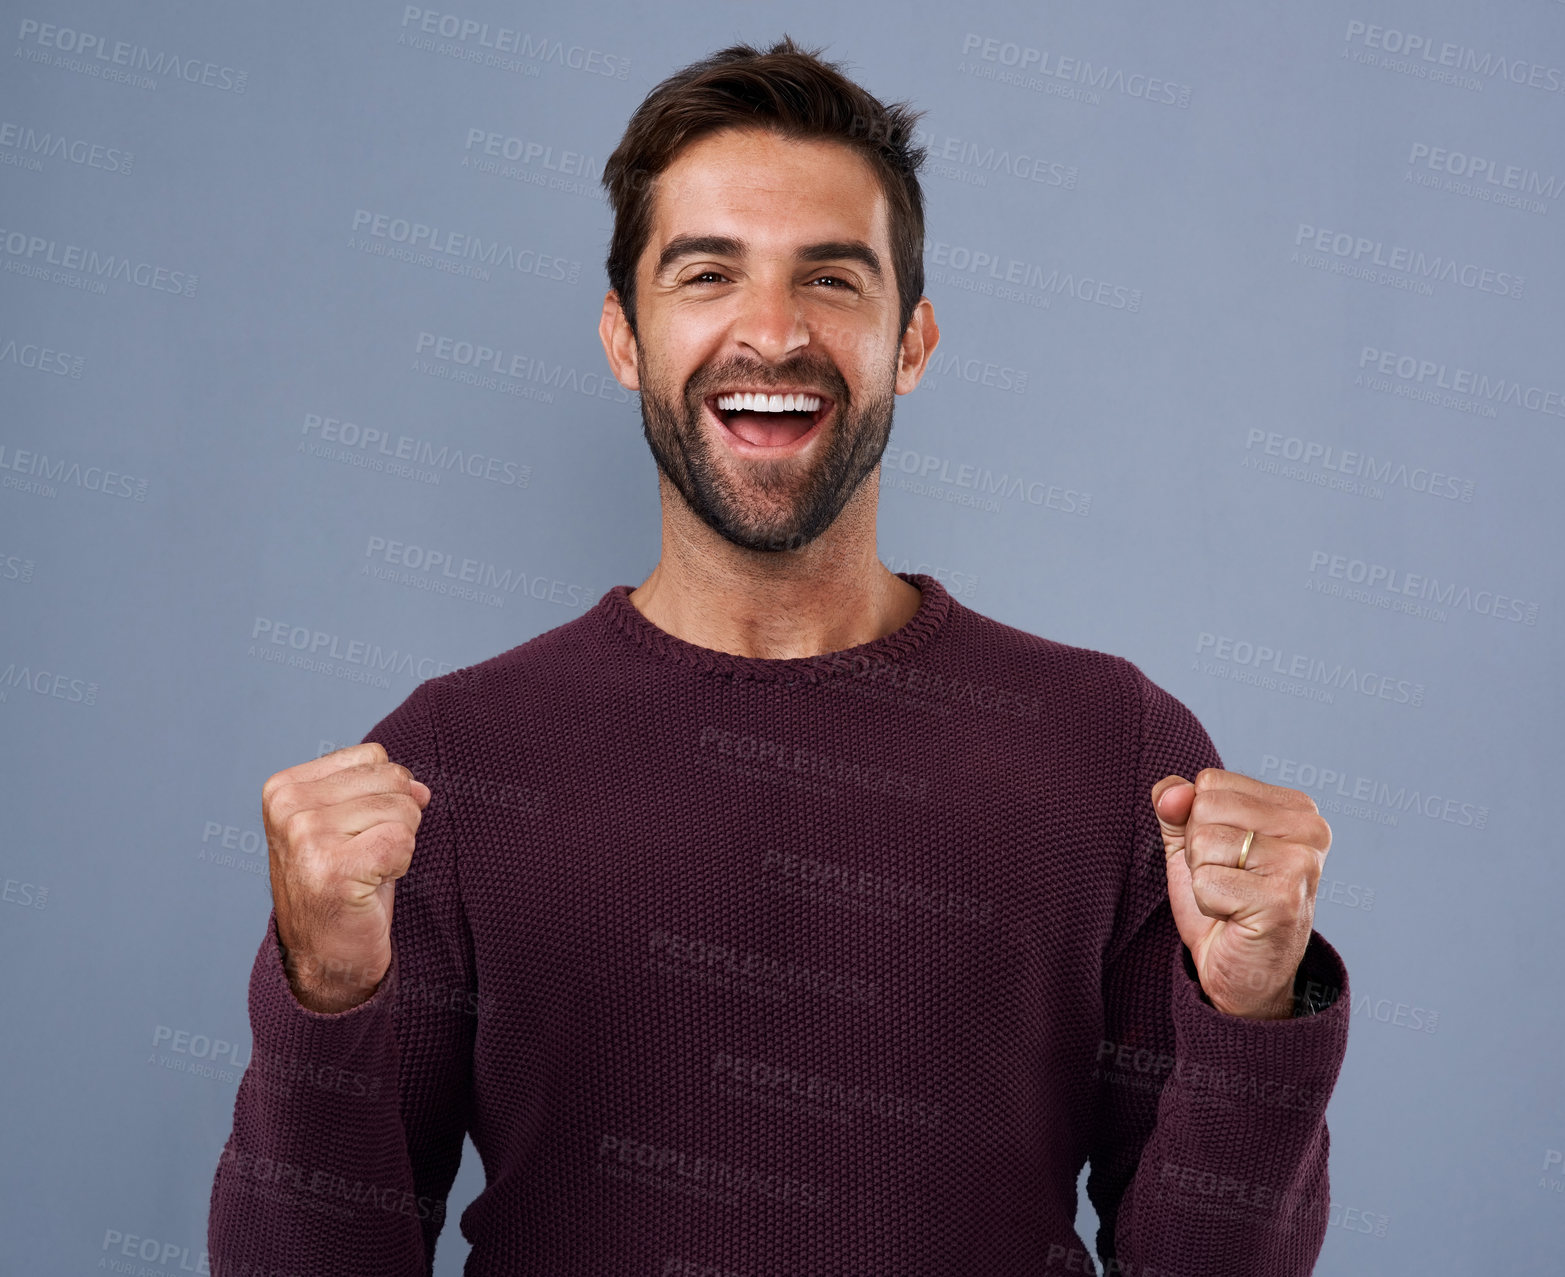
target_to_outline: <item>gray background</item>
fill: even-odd
[[[613,584],[642,581],[658,555],[657,489],[635,401],[610,378],[596,333],[610,220],[597,179],[634,106],[667,73],[735,39],[819,44],[875,94],[925,107],[928,291],[944,334],[929,376],[898,408],[883,468],[880,554],[892,569],[931,571],[966,605],[1039,634],[1126,655],[1197,711],[1232,768],[1312,792],[1335,829],[1315,923],[1346,957],[1354,988],[1350,1053],[1329,1109],[1333,1206],[1320,1274],[1544,1272],[1565,1243],[1565,1095],[1557,837],[1560,586],[1565,180],[1565,5],[1555,0],[1054,4],[571,4],[7,3],[0,31],[0,688],[4,990],[0,1210],[7,1272],[200,1271],[209,1191],[249,1046],[245,985],[269,908],[258,790],[269,773],[360,737],[424,677],[484,659],[577,616]],[[482,1179],[469,1145],[436,1266],[456,1274],[467,1247],[454,1222]],[[500,246],[487,278],[453,272],[452,233]],[[451,590],[463,559],[494,588]],[[416,222],[440,240],[399,258]]]

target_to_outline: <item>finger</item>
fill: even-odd
[[[1321,819],[1314,810],[1280,806],[1266,799],[1253,797],[1231,790],[1210,790],[1197,792],[1192,802],[1188,824],[1227,824],[1243,830],[1252,828],[1268,837],[1297,837],[1307,839],[1320,832]]]
[[[351,878],[375,887],[398,880],[408,872],[416,845],[416,837],[405,824],[396,819],[370,825],[344,844],[344,868]]]
[[[1279,921],[1293,917],[1295,903],[1289,886],[1230,867],[1208,866],[1192,877],[1192,893],[1201,912],[1210,917],[1221,919],[1257,936],[1276,927]]]
[[[303,808],[283,822],[289,841],[295,845],[306,839],[319,843],[345,842],[366,831],[386,823],[399,823],[410,829],[416,829],[422,818],[422,811],[410,794],[378,792],[358,795],[338,803]]]
[[[1200,869],[1226,868],[1239,872],[1239,859],[1248,830],[1230,825],[1205,823],[1191,825],[1187,837],[1185,855],[1192,876]],[[1252,872],[1265,867],[1278,846],[1278,842],[1257,834],[1251,843],[1242,872]]]
[[[344,768],[364,763],[387,761],[388,756],[382,744],[371,741],[345,747],[281,770],[268,777],[263,786],[263,800],[275,789],[288,784],[314,781]]]
[[[1198,873],[1193,871],[1191,875],[1191,887],[1196,906],[1203,915],[1217,920],[1238,921],[1258,907],[1258,893],[1242,872],[1230,867],[1203,865]]]
[[[376,889],[386,882],[398,880],[408,872],[416,845],[416,834],[402,818],[371,820],[357,834],[336,846],[326,861],[298,871],[296,879],[310,887],[310,895],[326,900],[348,899],[358,905],[367,904]]]
[[[1192,783],[1177,775],[1170,775],[1157,782],[1150,793],[1154,812],[1167,835],[1178,836],[1189,817],[1191,803],[1197,792]]]
[[[344,767],[312,780],[295,782],[277,787],[263,801],[263,806],[273,820],[284,820],[296,811],[318,807],[325,807],[365,795],[388,793],[413,795],[418,782],[408,768],[399,763],[370,761]]]
[[[1234,792],[1252,797],[1267,799],[1283,806],[1306,810],[1314,810],[1313,800],[1300,791],[1286,787],[1271,785],[1240,773],[1217,768],[1207,768],[1198,772],[1194,782],[1198,792]]]

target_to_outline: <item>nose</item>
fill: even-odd
[[[770,279],[752,277],[743,290],[731,336],[738,344],[754,352],[757,357],[768,362],[780,362],[809,343],[810,333],[805,317],[805,308],[790,278]]]

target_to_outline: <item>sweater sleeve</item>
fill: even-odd
[[[427,680],[366,734],[433,790],[418,829],[410,868],[394,889],[391,966],[370,1000],[338,1014],[307,1010],[295,999],[283,968],[273,910],[249,978],[252,1053],[236,1096],[232,1130],[219,1159],[209,1201],[208,1245],[213,1273],[429,1275],[467,1125],[477,999],[470,941],[461,904],[453,840],[433,714],[434,686]]]
[[[1187,708],[1132,667],[1143,711],[1130,866],[1104,968],[1104,1037],[1097,1048],[1097,1113],[1087,1191],[1100,1220],[1096,1247],[1108,1273],[1177,1277],[1243,1273],[1250,1277],[1303,1277],[1311,1272],[1324,1240],[1329,1208],[1328,1135],[1324,1112],[1344,1058],[1351,1002],[1342,958],[1313,930],[1295,982],[1296,1016],[1286,1020],[1253,1020],[1221,1013],[1205,1000],[1169,906],[1161,835],[1150,802],[1150,788],[1169,773],[1192,779],[1202,767],[1223,765],[1208,736]]]

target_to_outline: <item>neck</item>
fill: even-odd
[[[823,535],[798,551],[760,552],[733,545],[697,519],[668,485],[663,493],[663,550],[656,567],[628,597],[641,614],[663,631],[698,646],[752,658],[785,659],[819,655],[869,642],[898,630],[916,613],[922,597],[918,589],[891,572],[877,557],[874,513],[879,484],[866,482]]]

